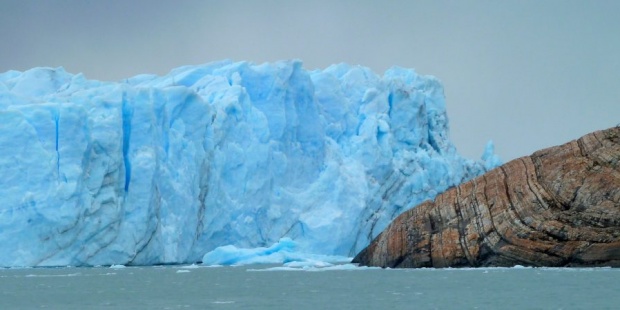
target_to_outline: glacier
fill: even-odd
[[[307,71],[299,60],[261,64],[226,61],[177,68],[165,75],[140,75],[116,82],[93,81],[80,74],[70,74],[62,68],[38,68],[0,73],[0,232],[0,266],[74,266],[175,264],[200,262],[204,254],[226,245],[247,249],[267,247],[284,238],[293,240],[299,252],[350,257],[367,245],[395,216],[446,189],[478,175],[500,164],[490,141],[480,161],[460,157],[448,136],[448,123],[443,87],[436,77],[418,75],[414,70],[395,67],[379,76],[366,67],[337,64],[322,70]]]

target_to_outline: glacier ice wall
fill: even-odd
[[[226,61],[198,66],[179,67],[164,76],[142,75],[117,82],[98,82],[65,72],[62,68],[35,68],[24,72],[10,71],[0,74],[0,248],[0,266],[42,266],[134,264],[139,265],[196,262],[208,251],[226,244],[247,248],[265,246],[289,237],[308,253],[352,256],[370,242],[395,216],[449,187],[480,174],[498,163],[489,144],[481,161],[463,159],[448,139],[448,125],[442,85],[435,78],[416,74],[412,69],[392,68],[381,77],[364,67],[338,64],[321,71],[305,71],[298,60],[259,65]]]

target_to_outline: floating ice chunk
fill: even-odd
[[[303,264],[295,265],[290,265],[286,264],[283,266],[263,268],[256,268],[248,269],[248,271],[306,271],[310,272],[331,271],[350,271],[373,270],[379,270],[383,268],[377,267],[359,266],[355,264],[337,264],[315,265],[307,265]]]
[[[261,263],[283,263],[285,260],[288,253],[289,255],[296,245],[290,238],[282,238],[279,242],[269,247],[261,247],[250,249],[237,248],[236,246],[228,245],[219,247],[205,254],[202,260],[203,264],[208,265],[239,265]]]
[[[350,262],[351,258],[339,256],[312,254],[296,252],[297,244],[289,238],[282,238],[280,241],[268,247],[249,248],[251,249],[240,248],[230,245],[219,247],[205,254],[202,261],[203,265],[223,265],[227,266],[234,265],[265,264],[284,264],[289,267],[316,266],[328,266],[334,263]]]

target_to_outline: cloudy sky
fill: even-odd
[[[393,65],[414,68],[419,73],[437,76],[444,83],[453,140],[460,152],[469,158],[479,158],[488,139],[494,140],[497,153],[506,161],[544,147],[560,144],[592,131],[618,125],[620,119],[620,1],[526,0],[504,1],[294,1],[237,1],[55,0],[0,0],[0,73],[11,69],[24,70],[37,66],[62,66],[72,73],[82,72],[90,79],[117,80],[141,73],[164,74],[174,67],[226,59],[260,62],[294,58],[302,60],[307,69],[324,68],[333,63],[345,62],[367,66],[380,74]]]

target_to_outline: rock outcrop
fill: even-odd
[[[620,266],[620,126],[588,134],[563,145],[540,150],[529,156],[518,158],[483,175],[438,195],[434,201],[427,201],[397,217],[371,244],[354,258],[353,262],[362,265],[408,268],[426,267],[513,266]]]

